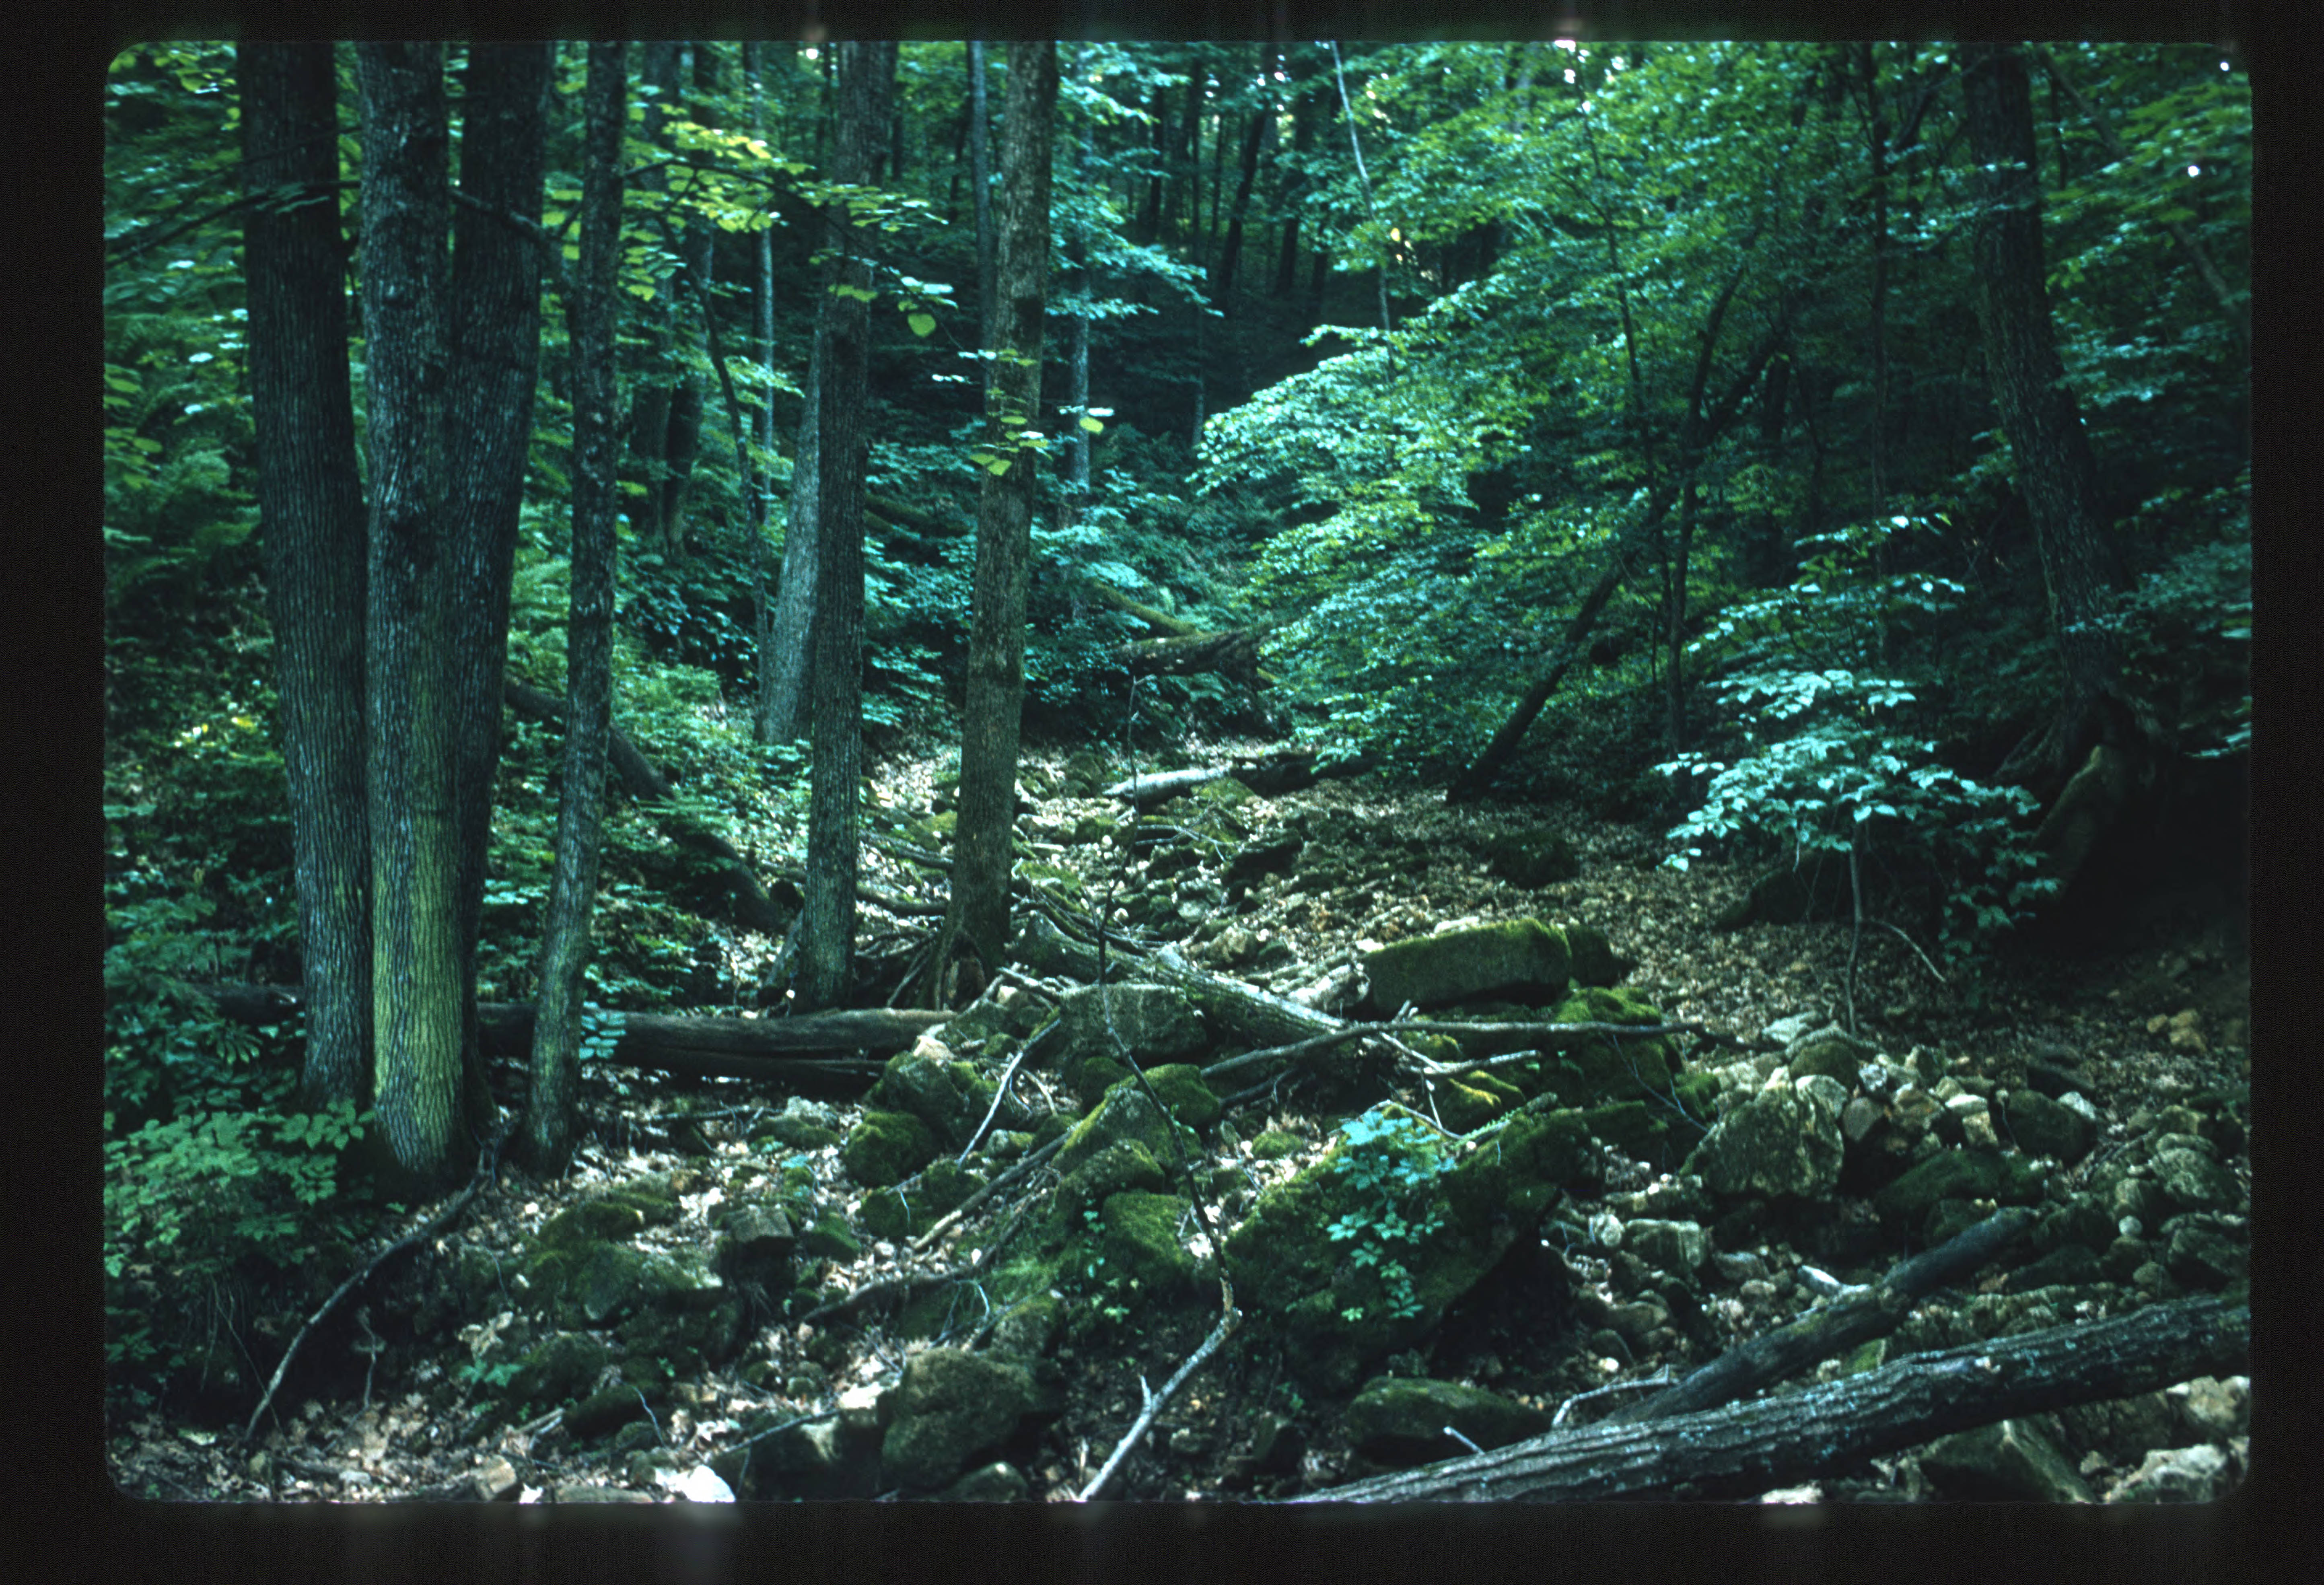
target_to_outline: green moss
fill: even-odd
[[[897,1184],[931,1161],[937,1153],[937,1141],[927,1123],[908,1113],[867,1110],[850,1131],[841,1152],[842,1164],[856,1181],[871,1188]]]
[[[1373,1006],[1390,1012],[1408,1003],[1425,1009],[1497,991],[1555,991],[1568,981],[1572,957],[1563,931],[1528,918],[1463,929],[1390,944],[1364,955]]]
[[[1196,1263],[1178,1239],[1177,1228],[1189,1211],[1188,1202],[1174,1195],[1130,1190],[1111,1195],[1103,1203],[1096,1251],[1105,1266],[1101,1277],[1110,1284],[1119,1281],[1130,1292],[1167,1298],[1191,1288],[1197,1276]]]
[[[802,1254],[813,1258],[825,1258],[844,1261],[852,1260],[861,1254],[862,1247],[845,1217],[836,1210],[823,1212],[800,1236],[798,1248]]]
[[[1260,1133],[1252,1142],[1252,1154],[1255,1159],[1265,1161],[1277,1160],[1297,1154],[1304,1147],[1304,1142],[1296,1136],[1281,1130],[1270,1129]]]
[[[1437,1082],[1434,1093],[1439,1119],[1453,1132],[1467,1132],[1493,1120],[1526,1099],[1524,1090],[1507,1077],[1480,1070]]]

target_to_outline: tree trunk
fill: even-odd
[[[552,46],[537,44],[475,44],[465,74],[460,190],[477,202],[455,208],[453,221],[450,439],[452,460],[449,530],[456,571],[453,596],[459,883],[457,935],[461,953],[462,1046],[470,1122],[481,1129],[492,1108],[475,1036],[475,972],[496,768],[513,563],[530,442],[540,344],[540,250],[535,240],[484,210],[540,222],[546,158],[545,117]]]
[[[988,400],[988,443],[1003,466],[982,481],[964,716],[959,802],[948,908],[931,962],[927,1002],[947,1006],[953,986],[945,982],[956,952],[973,955],[980,966],[973,991],[1002,962],[1009,932],[1008,902],[1022,697],[1029,521],[1038,471],[1035,453],[1017,442],[1038,414],[1050,230],[1051,143],[1059,79],[1055,43],[1012,43],[1002,155],[1002,208],[999,242],[999,357]]]
[[[671,459],[684,445],[683,381],[670,371],[671,349],[677,338],[677,294],[667,281],[643,315],[645,336],[644,364],[632,399],[630,446],[644,493],[629,498],[627,508],[640,550],[675,560],[682,554],[682,525],[670,522],[665,511],[673,500]],[[668,149],[664,129],[678,99],[680,42],[659,40],[640,45],[641,84],[653,91],[645,99],[641,130],[646,141]],[[653,170],[639,178],[644,187],[657,192],[668,190],[667,172]],[[693,419],[698,438],[698,405]]]
[[[826,333],[820,403],[818,559],[811,734],[812,766],[806,905],[796,932],[796,995],[803,1011],[843,1007],[852,993],[862,741],[862,508],[868,437],[864,423],[868,317],[864,299],[835,292],[826,294],[822,309]],[[833,175],[841,183],[863,184],[885,120],[898,58],[894,42],[841,44],[840,101]],[[853,231],[842,206],[835,206],[830,221],[832,246],[842,261],[837,283],[868,295],[872,275],[862,253],[871,239]]]
[[[441,44],[359,44],[356,56],[363,95],[362,280],[367,355],[370,515],[367,629],[370,749],[367,782],[372,848],[374,1084],[381,1132],[398,1166],[424,1186],[449,1182],[461,1112],[461,995],[453,685],[446,336],[443,317],[449,279],[448,124]]]
[[[813,679],[820,516],[819,498],[822,389],[826,338],[823,319],[831,301],[827,290],[835,278],[828,269],[820,276],[826,290],[813,336],[788,506],[780,578],[765,647],[771,651],[771,675],[762,697],[759,736],[765,743],[788,742],[808,735],[809,696]],[[762,659],[762,677],[770,662]]]
[[[613,302],[619,263],[622,197],[620,158],[624,122],[626,44],[592,43],[585,97],[584,189],[576,299],[567,305],[576,385],[571,575],[567,649],[567,726],[555,869],[540,972],[539,1012],[530,1050],[530,1081],[521,1152],[532,1171],[560,1175],[570,1161],[575,1129],[585,976],[598,867],[611,710],[611,653],[617,489],[614,465]]]
[[[970,129],[980,324],[980,352],[992,349],[996,308],[996,251],[991,191],[990,137],[984,48],[982,41],[971,41],[967,46],[970,78]],[[991,368],[986,364],[984,384],[991,384]]]
[[[2056,347],[2045,285],[2029,82],[2023,57],[2014,45],[1965,46],[1962,84],[1972,157],[1981,170],[1982,207],[1972,241],[1978,312],[1989,383],[2010,450],[2014,479],[2026,503],[2045,579],[2052,629],[2065,671],[2063,697],[2058,718],[2012,754],[2003,777],[2022,781],[2046,801],[2080,765],[2094,742],[2117,733],[2102,716],[2101,703],[2118,698],[2118,650],[2105,622],[2116,572],[2095,462]]]
[[[759,473],[760,488],[751,504],[753,624],[756,653],[756,681],[752,719],[755,740],[765,745],[782,740],[775,735],[773,712],[778,670],[774,607],[779,584],[770,577],[768,533],[771,513],[771,483],[763,468]],[[775,455],[775,427],[771,382],[774,375],[774,279],[770,225],[756,234],[756,355],[770,384],[757,415],[755,442],[770,464]],[[746,70],[752,78],[754,132],[764,137],[765,123],[761,44],[746,44]]]
[[[1285,217],[1272,295],[1280,299],[1290,295],[1294,288],[1301,222],[1299,207],[1310,184],[1306,163],[1314,146],[1318,97],[1303,91],[1304,80],[1286,85],[1286,92],[1294,96],[1292,159],[1288,163],[1289,176],[1278,182],[1276,209]],[[1312,59],[1312,48],[1285,53],[1286,77],[1290,74],[1290,63],[1296,52],[1304,63]]]
[[[1275,123],[1272,104],[1262,104],[1254,110],[1241,146],[1240,178],[1230,217],[1224,243],[1212,272],[1211,299],[1213,306],[1222,306],[1231,288],[1243,238],[1245,218],[1259,166],[1264,134]]]
[[[335,70],[328,44],[244,43],[236,51],[246,190],[325,200],[252,208],[245,227],[245,261],[256,478],[294,850],[307,1019],[301,1094],[308,1107],[369,1101],[371,1071],[370,850],[365,792],[364,627],[348,617],[366,605],[365,525],[350,394],[343,235],[333,186],[339,176]]]

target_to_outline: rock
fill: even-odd
[[[797,1235],[781,1206],[747,1203],[727,1216],[714,1264],[730,1280],[771,1286],[779,1284],[797,1241]]]
[[[936,1158],[939,1148],[937,1138],[924,1120],[910,1113],[873,1110],[865,1111],[849,1132],[841,1150],[841,1164],[857,1182],[867,1187],[886,1187],[904,1180]]]
[[[1753,923],[1788,925],[1840,917],[1848,904],[1849,886],[1847,865],[1819,853],[1799,866],[1785,864],[1758,878],[1746,897],[1722,912],[1714,922],[1721,929],[1736,929]]]
[[[2240,1197],[2234,1175],[2213,1159],[2208,1143],[2188,1136],[2165,1136],[2152,1156],[2155,1185],[2170,1206],[2187,1211],[2234,1211]]]
[[[752,1129],[752,1138],[754,1141],[769,1138],[792,1150],[807,1151],[839,1143],[842,1136],[833,1125],[834,1116],[829,1107],[800,1096],[792,1096],[782,1111]]]
[[[2170,1446],[2177,1438],[2180,1425],[2170,1399],[2162,1392],[2150,1392],[2122,1398],[2070,1405],[2057,1411],[2057,1418],[2070,1446],[2098,1452],[2114,1464],[2135,1466],[2153,1449]]]
[[[1249,889],[1268,877],[1291,873],[1305,843],[1296,834],[1286,834],[1268,841],[1252,843],[1241,849],[1229,863],[1223,874],[1223,883],[1231,895]]]
[[[1628,1223],[1623,1234],[1628,1248],[1651,1267],[1675,1275],[1685,1275],[1702,1265],[1707,1256],[1708,1243],[1704,1230],[1695,1221],[1637,1219]]]
[[[1582,987],[1613,987],[1636,965],[1616,954],[1604,932],[1591,925],[1570,922],[1562,926],[1571,956],[1570,972],[1572,982]]]
[[[2052,1156],[2070,1166],[2080,1161],[2094,1146],[2098,1134],[2096,1124],[2082,1113],[2033,1088],[2012,1091],[2004,1106],[2004,1118],[2014,1141],[2028,1155]]]
[[[2163,1396],[2173,1405],[2190,1435],[2215,1441],[2249,1434],[2250,1380],[2246,1376],[2234,1376],[2224,1379],[2205,1376],[2166,1388]]]
[[[1344,1411],[1342,1425],[1360,1453],[1378,1463],[1404,1468],[1472,1451],[1446,1431],[1448,1426],[1479,1448],[1490,1449],[1541,1433],[1550,1429],[1551,1415],[1480,1388],[1425,1378],[1386,1377],[1374,1378],[1362,1388]]]
[[[2052,1100],[2061,1100],[2066,1094],[2079,1092],[2086,1087],[2087,1082],[2070,1066],[2053,1061],[2030,1060],[2025,1067],[2025,1083],[2034,1092]]]
[[[923,1035],[911,1049],[890,1057],[867,1103],[884,1111],[907,1113],[924,1122],[936,1141],[948,1151],[964,1145],[991,1106],[995,1086],[972,1064],[959,1060],[946,1045],[931,1035]],[[1022,1128],[1030,1118],[1028,1110],[1013,1101],[1002,1107],[1001,1122]]]
[[[619,1488],[586,1484],[579,1482],[566,1482],[550,1489],[551,1501],[558,1504],[632,1504],[651,1505],[655,1500],[650,1494]]]
[[[2048,1436],[2032,1420],[2014,1419],[1944,1437],[1922,1451],[1920,1461],[1923,1475],[1946,1497],[1957,1499],[2090,1503],[2092,1493]]]
[[[1877,1054],[1870,1044],[1849,1036],[1835,1023],[1812,1033],[1798,1037],[1788,1045],[1784,1055],[1784,1064],[1794,1079],[1817,1074],[1829,1076],[1846,1087],[1856,1083],[1860,1068]]]
[[[1118,1052],[1107,1024],[1107,1006],[1111,1010],[1111,1028],[1143,1064],[1152,1066],[1205,1051],[1209,1038],[1198,1011],[1183,991],[1165,985],[1130,983],[1084,987],[1067,993],[1061,1005],[1062,1065],[1083,1056],[1114,1060]]]
[[[2005,1283],[2005,1291],[2017,1293],[2052,1286],[2089,1284],[2103,1279],[2098,1258],[2093,1251],[2080,1244],[2066,1244],[2012,1272]]]
[[[1838,1184],[1845,1147],[1839,1124],[1847,1093],[1836,1081],[1819,1076],[1767,1088],[1714,1124],[1686,1161],[1683,1171],[1700,1175],[1706,1188],[1721,1196],[1755,1195],[1814,1197]]]
[[[1885,1222],[1909,1225],[1921,1222],[1940,1199],[1989,1199],[2004,1204],[2029,1204],[2040,1203],[2045,1176],[2023,1156],[2006,1156],[1996,1151],[1947,1150],[1908,1170],[1875,1195],[1875,1205]]]
[[[1012,1465],[996,1461],[973,1470],[939,1495],[939,1500],[953,1502],[1009,1502],[1023,1500],[1030,1489],[1023,1474]]]
[[[2227,1494],[2232,1483],[2229,1454],[2219,1447],[2206,1444],[2179,1449],[2158,1449],[2149,1452],[2140,1466],[2110,1494],[2107,1500],[2119,1503],[2211,1502]]]
[[[1364,954],[1363,963],[1370,986],[1369,1000],[1374,1008],[1391,1014],[1407,1003],[1429,1009],[1488,993],[1531,993],[1546,998],[1562,992],[1568,980],[1572,958],[1563,933],[1528,917],[1499,925],[1481,926],[1388,945]]]
[[[1064,1172],[1053,1198],[1058,1221],[1068,1230],[1078,1230],[1085,1210],[1100,1207],[1113,1194],[1129,1190],[1157,1191],[1166,1184],[1166,1174],[1145,1146],[1127,1139],[1109,1142]]]
[[[2172,1278],[2190,1289],[2218,1292],[2248,1277],[2250,1253],[2246,1235],[2229,1219],[2221,1215],[2190,1213],[2164,1223],[2162,1264]]]
[[[1007,1438],[1038,1397],[1028,1370],[954,1348],[929,1349],[910,1358],[884,1407],[890,1419],[881,1449],[881,1473],[884,1483],[926,1493],[952,1484],[979,1455],[992,1451]]]
[[[1853,1144],[1862,1142],[1882,1118],[1882,1111],[1877,1102],[1867,1095],[1858,1095],[1849,1101],[1841,1114],[1841,1130],[1848,1142]]]
[[[582,1333],[557,1332],[528,1351],[508,1385],[504,1400],[513,1408],[535,1407],[568,1400],[593,1385],[612,1357],[604,1343],[596,1338]]]
[[[1484,846],[1489,873],[1520,888],[1536,889],[1576,878],[1582,870],[1569,837],[1551,827],[1541,826],[1491,838]]]
[[[506,1458],[495,1455],[480,1466],[472,1477],[473,1488],[477,1501],[514,1501],[521,1490],[521,1482],[514,1468]]]

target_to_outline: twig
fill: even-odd
[[[1028,1155],[1021,1161],[964,1200],[962,1203],[934,1224],[908,1247],[915,1252],[924,1251],[967,1213],[1008,1184],[1028,1173],[1059,1150],[1070,1134],[1060,1134],[1057,1138]]]
[[[1201,1073],[1205,1080],[1265,1061],[1305,1056],[1347,1040],[1398,1033],[1467,1034],[1526,1037],[1554,1046],[1573,1044],[1592,1037],[1646,1037],[1688,1033],[1718,1043],[1748,1049],[1753,1043],[1690,1020],[1646,1025],[1592,1022],[1536,1024],[1439,1021],[1399,1018],[1379,1023],[1355,1023],[1290,1044],[1250,1052],[1208,1065]],[[1442,1074],[1462,1074],[1498,1063],[1526,1059],[1531,1053],[1517,1053],[1502,1058],[1485,1058],[1446,1064],[1417,1057],[1426,1072]]]
[[[1036,1046],[1042,1045],[1051,1034],[1062,1027],[1060,1022],[1054,1022],[1032,1040],[1028,1042],[1012,1056],[997,1085],[994,1098],[983,1118],[956,1158],[956,1165],[964,1165],[992,1125],[1007,1098],[1019,1070]]]
[[[365,1266],[347,1278],[304,1323],[283,1353],[242,1435],[245,1443],[254,1439],[257,1424],[272,1403],[290,1362],[309,1332],[346,1296],[388,1258],[434,1236],[463,1212],[493,1172],[506,1132],[493,1138],[469,1184],[446,1209],[415,1230],[381,1250]]]
[[[1552,1424],[1552,1430],[1563,1428],[1572,1410],[1578,1405],[1622,1391],[1646,1388],[1659,1388],[1670,1385],[1673,1378],[1670,1368],[1666,1366],[1654,1376],[1630,1380],[1613,1382],[1577,1395],[1565,1400],[1555,1413]]]
[[[1207,1338],[1167,1382],[1159,1393],[1146,1392],[1145,1407],[1098,1472],[1076,1496],[1074,1501],[1091,1501],[1102,1490],[1120,1464],[1139,1442],[1157,1415],[1196,1368],[1222,1344],[1241,1317],[1231,1304]]]
[[[1892,932],[1906,944],[1941,985],[1949,983],[1946,978],[1908,933],[1892,923],[1883,920],[1869,921]]]

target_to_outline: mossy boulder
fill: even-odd
[[[503,1395],[503,1403],[519,1411],[567,1402],[591,1390],[612,1356],[602,1341],[582,1333],[558,1332],[540,1341],[526,1353]]]
[[[879,1457],[884,1483],[912,1491],[931,1492],[946,1487],[974,1463],[998,1451],[1040,1397],[1028,1369],[957,1349],[930,1349],[910,1358],[896,1387],[881,1405],[889,1421]]]
[[[1375,1462],[1405,1467],[1456,1456],[1477,1448],[1491,1449],[1550,1430],[1552,1415],[1478,1387],[1429,1378],[1385,1377],[1370,1380],[1347,1406],[1342,1424],[1360,1454]]]
[[[1784,1053],[1784,1064],[1794,1080],[1818,1074],[1828,1076],[1851,1091],[1858,1086],[1861,1068],[1874,1060],[1878,1052],[1868,1043],[1849,1036],[1835,1024],[1794,1040]]]
[[[1079,1230],[1083,1212],[1125,1190],[1160,1190],[1167,1180],[1162,1168],[1146,1147],[1131,1141],[1116,1141],[1086,1156],[1062,1178],[1054,1194],[1055,1216],[1059,1225],[1070,1234]]]
[[[1569,921],[1561,926],[1571,954],[1570,978],[1577,985],[1586,987],[1611,987],[1628,973],[1632,964],[1615,953],[1606,934],[1592,925]]]
[[[1151,1066],[1190,1056],[1207,1048],[1209,1037],[1195,1006],[1182,991],[1163,985],[1130,983],[1091,986],[1067,993],[1060,1007],[1062,1060],[1069,1065],[1076,1058],[1094,1055],[1111,1061],[1117,1058],[1116,1034],[1142,1064]]]
[[[1187,1201],[1176,1195],[1127,1189],[1108,1197],[1102,1204],[1092,1251],[1099,1263],[1094,1280],[1114,1294],[1168,1301],[1192,1292],[1198,1279],[1196,1262],[1179,1240],[1177,1229],[1191,1209]]]
[[[560,1212],[543,1224],[535,1240],[540,1248],[570,1249],[604,1242],[626,1240],[650,1226],[666,1224],[676,1217],[678,1193],[667,1174],[633,1179]]]
[[[2045,1175],[2023,1156],[2006,1156],[1997,1149],[1961,1149],[1944,1150],[1920,1163],[1879,1191],[1873,1202],[1883,1221],[1894,1225],[1914,1226],[1921,1223],[1940,1200],[1988,1200],[2004,1204],[2033,1204],[2042,1200]]]
[[[1517,1117],[1498,1137],[1495,1148],[1474,1151],[1452,1166],[1442,1145],[1403,1129],[1376,1133],[1354,1154],[1343,1138],[1323,1160],[1266,1193],[1226,1241],[1228,1268],[1251,1314],[1279,1329],[1292,1368],[1308,1384],[1335,1392],[1353,1387],[1364,1364],[1409,1346],[1434,1329],[1452,1304],[1488,1273],[1516,1239],[1527,1235],[1569,1182],[1580,1184],[1596,1158],[1587,1141],[1605,1118],[1569,1110]],[[1433,1230],[1414,1240],[1397,1232],[1433,1224]]]
[[[923,1121],[942,1147],[954,1151],[965,1144],[991,1105],[996,1086],[970,1064],[958,1059],[945,1042],[924,1034],[911,1049],[890,1057],[867,1103],[882,1110],[909,1114]],[[1030,1117],[1027,1108],[1013,1100],[1002,1108],[1003,1120],[1020,1128]]]
[[[1168,1132],[1170,1123],[1132,1075],[1114,1083],[1087,1116],[1073,1127],[1054,1161],[1059,1174],[1070,1174],[1082,1163],[1117,1141],[1139,1144],[1157,1162],[1175,1159]],[[1191,1067],[1150,1069],[1148,1076],[1183,1127],[1194,1128],[1197,1117],[1215,1121],[1220,1105]]]
[[[1536,889],[1577,878],[1582,867],[1570,839],[1558,830],[1545,825],[1491,838],[1483,847],[1489,873],[1521,888]]]
[[[1724,1197],[1814,1198],[1837,1185],[1846,1147],[1839,1120],[1848,1096],[1834,1080],[1818,1075],[1764,1089],[1714,1124],[1688,1157],[1682,1170],[1700,1175],[1706,1189]]]
[[[934,1131],[919,1118],[910,1113],[868,1109],[850,1130],[841,1149],[841,1164],[857,1182],[868,1187],[884,1187],[899,1183],[928,1164],[938,1154],[939,1143]]]
[[[2098,1122],[2082,1110],[2028,1087],[2011,1091],[2003,1108],[2004,1120],[2015,1142],[2028,1155],[2052,1156],[2070,1166],[2080,1161],[2094,1146],[2098,1134]]]
[[[1388,945],[1364,954],[1363,965],[1370,981],[1369,1001],[1375,1009],[1390,1014],[1408,1004],[1425,1009],[1489,994],[1553,996],[1564,989],[1570,976],[1571,953],[1563,932],[1536,919],[1527,918],[1449,931]]]
[[[872,1190],[862,1198],[859,1216],[863,1230],[876,1239],[899,1240],[918,1235],[956,1207],[984,1182],[979,1175],[948,1159],[932,1162],[909,1186],[908,1193],[893,1186]]]

